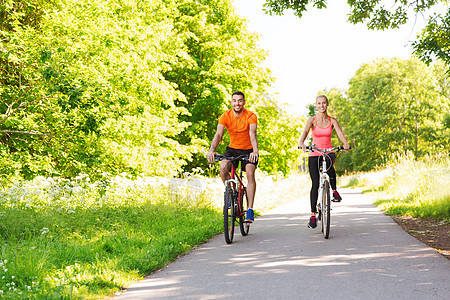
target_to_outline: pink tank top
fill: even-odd
[[[312,130],[312,134],[313,140],[312,142],[317,148],[321,149],[325,149],[333,147],[332,146],[331,141],[331,137],[333,129],[332,126],[331,122],[331,118],[329,116],[329,124],[326,128],[322,128],[317,125],[317,120],[315,116],[314,121],[315,121],[315,125]],[[320,153],[316,151],[317,152],[309,152],[309,156],[319,156],[322,154]]]

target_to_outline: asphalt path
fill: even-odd
[[[238,227],[232,244],[227,245],[222,234],[188,253],[166,267],[135,283],[114,300],[135,299],[230,299],[234,298],[255,299],[306,299],[314,297],[318,299],[450,299],[450,261],[431,248],[409,235],[390,218],[373,206],[368,198],[355,189],[341,189],[342,203],[332,205],[330,238],[325,241],[319,227],[310,230],[307,226],[309,215],[309,199],[305,197],[276,209],[256,219],[247,237],[240,236]]]

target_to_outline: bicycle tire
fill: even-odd
[[[231,244],[233,240],[234,235],[235,219],[235,207],[233,199],[233,191],[231,187],[227,186],[225,191],[224,198],[223,214],[224,220],[224,234],[225,240],[227,244]]]
[[[246,190],[244,189],[242,194],[241,195],[240,203],[240,207],[242,214],[239,218],[240,231],[242,235],[243,236],[247,236],[249,231],[250,225],[250,223],[245,222],[245,217],[248,207],[248,200]]]
[[[331,217],[330,213],[331,207],[330,208],[331,203],[330,194],[330,186],[328,181],[324,181],[324,188],[322,196],[322,226],[322,230],[324,238],[327,239],[329,238],[330,228],[330,217]]]

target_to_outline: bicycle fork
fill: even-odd
[[[232,202],[234,203],[228,203],[229,206],[233,204],[235,207],[235,211],[236,213],[238,208],[237,206],[237,202],[236,200],[238,196],[237,187],[239,182],[238,181],[238,180],[232,178],[225,181],[225,185],[230,187],[232,191]]]
[[[320,205],[323,198],[323,193],[327,191],[324,191],[325,180],[326,181],[330,182],[330,180],[328,174],[324,173],[322,173],[320,179],[319,191],[318,195],[317,204],[319,216],[319,221],[321,217],[321,205]]]

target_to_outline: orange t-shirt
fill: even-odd
[[[236,149],[246,150],[254,148],[252,146],[249,132],[250,128],[250,124],[257,124],[257,117],[254,113],[244,109],[243,114],[239,117],[235,117],[232,109],[223,113],[219,120],[219,125],[224,125],[228,132],[230,137],[230,142],[229,147]]]

